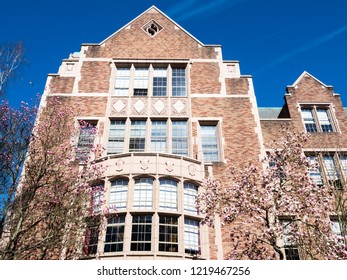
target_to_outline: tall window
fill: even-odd
[[[339,156],[341,164],[342,172],[346,179],[347,177],[347,156],[345,155],[341,155]]]
[[[92,122],[80,121],[80,130],[77,147],[76,158],[81,161],[86,161],[90,154],[92,146],[93,147],[96,134],[96,121]]]
[[[116,72],[115,91],[116,92],[114,92],[116,96],[127,96],[129,95],[130,75],[130,68],[117,68]]]
[[[149,178],[141,178],[135,180],[134,189],[133,208],[136,209],[152,209],[153,207],[153,179]]]
[[[148,92],[148,68],[137,68],[135,69],[134,84],[134,96],[147,96]]]
[[[301,111],[304,124],[305,124],[306,132],[313,132],[311,133],[319,132],[323,132],[327,133],[332,132],[334,131],[330,117],[329,113],[329,109],[325,108],[319,108],[314,107],[310,108],[302,108]]]
[[[163,68],[155,68],[153,72],[153,96],[166,96],[167,94],[167,69]]]
[[[205,163],[206,162],[217,162],[219,159],[218,143],[217,134],[217,126],[215,125],[201,125],[201,133],[202,149]]]
[[[339,173],[337,167],[335,163],[334,156],[330,155],[324,155],[323,158],[324,167],[325,169],[327,178],[330,184],[331,183],[333,185],[337,187],[340,185],[339,177]]]
[[[172,71],[172,96],[186,96],[186,73],[185,69],[179,68],[173,68]]]
[[[292,237],[293,233],[292,220],[281,219],[281,224],[283,228],[283,237],[284,251],[286,259],[287,260],[299,260],[300,258],[298,249],[295,243],[293,242]]]
[[[132,226],[131,243],[131,251],[151,251],[151,243],[152,221],[152,216],[150,215],[134,215],[133,218]]]
[[[314,182],[315,182],[317,186],[322,186],[323,184],[322,176],[321,173],[317,158],[316,156],[309,156],[308,158],[312,166],[312,167],[309,168],[309,172],[310,176]]]
[[[307,132],[317,132],[317,128],[314,116],[313,115],[313,110],[311,109],[303,109],[301,110],[302,114],[302,117],[305,125],[306,131]]]
[[[126,208],[128,188],[128,179],[120,179],[111,182],[109,205],[110,208],[114,208],[118,210],[121,210]]]
[[[184,221],[184,239],[185,253],[193,255],[199,254],[200,252],[199,227],[199,222],[196,220],[185,218]]]
[[[92,195],[92,205],[94,214],[99,213],[101,212],[104,201],[104,184],[100,185],[93,186]]]
[[[91,226],[88,226],[86,231],[85,242],[85,246],[84,250],[87,255],[92,255],[97,253],[98,240],[99,236],[99,232],[100,228],[99,225],[95,225]]]
[[[196,197],[198,193],[198,187],[190,183],[185,182],[184,185],[184,210],[186,213],[193,214],[197,214],[197,210],[195,205]]]
[[[116,252],[123,251],[124,234],[125,222],[125,216],[123,215],[119,215],[116,217],[112,217],[108,218],[108,224],[106,229],[106,233],[104,245],[104,252]]]
[[[178,252],[178,219],[177,217],[167,216],[160,216],[159,219],[159,251],[174,252]]]
[[[151,152],[166,152],[166,121],[162,120],[154,120],[156,121],[152,121],[151,134]]]
[[[318,122],[319,122],[322,132],[333,132],[333,129],[327,109],[318,108],[317,111]]]
[[[173,154],[182,155],[188,155],[188,126],[187,121],[172,121],[172,152]]]
[[[177,211],[177,186],[178,182],[170,179],[160,179],[160,185],[159,204],[159,208],[162,209],[172,211]]]
[[[116,154],[124,152],[124,148],[125,130],[125,121],[123,120],[112,120],[110,124],[110,129],[108,142],[107,153],[110,154]]]
[[[145,151],[146,128],[146,121],[144,120],[132,120],[131,123],[130,137],[129,148],[129,152],[136,152]]]
[[[347,236],[345,236],[346,232],[346,226],[344,222],[340,223],[337,219],[333,219],[332,222],[332,230],[334,234],[338,239],[338,241],[344,244],[344,239],[347,238]],[[342,230],[343,229],[345,230]]]

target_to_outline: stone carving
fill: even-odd
[[[138,100],[134,105],[135,110],[139,113],[141,113],[145,106],[144,102],[142,100]]]
[[[117,102],[113,104],[113,107],[117,113],[121,112],[124,108],[125,106],[124,102],[122,100],[118,100]]]
[[[171,161],[169,160],[165,162],[166,168],[166,169],[168,172],[172,172],[173,170],[174,163]]]
[[[124,162],[124,160],[120,159],[115,163],[115,167],[116,171],[120,172],[121,171],[123,170]]]
[[[187,100],[183,98],[171,98],[171,115],[176,116],[183,116],[188,115]]]
[[[195,165],[191,164],[188,166],[189,175],[190,173],[191,176],[195,176],[195,173],[196,169]]]
[[[147,170],[149,167],[149,160],[146,158],[144,158],[140,160],[141,165],[141,169],[143,170]]]

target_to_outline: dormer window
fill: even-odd
[[[301,109],[302,119],[305,126],[306,132],[310,133],[314,133],[319,132],[328,133],[336,131],[336,129],[334,129],[332,119],[332,115],[331,111],[329,107],[311,106],[302,106]]]
[[[149,36],[153,37],[163,29],[163,27],[158,24],[158,23],[153,20],[152,20],[149,22],[144,26],[142,28]]]

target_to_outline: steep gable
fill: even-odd
[[[287,95],[297,95],[296,99],[311,101],[315,101],[319,98],[324,98],[330,99],[334,94],[332,86],[328,86],[316,78],[312,75],[305,71],[304,71],[294,83],[293,85],[287,87]]]
[[[106,39],[99,44],[84,44],[88,49],[86,55],[88,57],[108,57],[124,59],[133,58],[154,59],[168,59],[179,58],[183,59],[192,58],[216,58],[218,53],[215,49],[216,46],[208,46],[204,45],[167,16],[156,7],[153,6],[146,11]]]

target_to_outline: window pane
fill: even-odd
[[[153,96],[166,96],[167,86],[167,69],[161,68],[155,68],[153,72]]]
[[[305,108],[301,110],[302,112],[302,116],[306,129],[307,132],[317,132],[317,129],[315,121],[313,114],[312,109]]]
[[[159,227],[159,251],[174,252],[178,252],[178,218],[176,217],[164,216],[160,216]]]
[[[195,220],[189,219],[185,219],[184,222],[184,235],[185,253],[194,255],[200,253],[200,249],[199,230],[199,222]]]
[[[123,251],[124,234],[125,222],[125,216],[116,216],[118,217],[114,217],[108,218],[108,224],[106,230],[105,240],[104,245],[104,252],[114,252]]]
[[[217,137],[217,129],[216,125],[202,125],[201,127],[202,147],[204,157],[204,161],[209,162],[215,162],[219,160],[218,142]]]
[[[144,151],[145,149],[146,128],[146,121],[138,120],[134,120],[136,121],[131,121],[130,142],[129,140],[129,152]]]
[[[82,161],[86,161],[88,158],[90,154],[91,150],[94,145],[94,141],[96,133],[96,126],[95,124],[91,124],[84,121],[81,121],[80,126],[80,132],[77,147],[76,155],[76,159]]]
[[[188,155],[188,128],[187,121],[172,121],[172,152],[173,154],[182,155]]]
[[[133,216],[132,230],[131,241],[131,251],[150,251],[151,249],[151,236],[152,220],[152,216],[148,215],[136,215],[138,216]]]
[[[136,179],[135,182],[134,189],[133,208],[136,209],[152,209],[153,205],[153,179],[149,178],[143,178],[139,179]]]
[[[151,151],[154,152],[166,152],[166,121],[152,121],[151,140]]]
[[[317,185],[318,186],[322,186],[323,184],[323,182],[320,169],[318,163],[317,158],[314,156],[309,156],[308,159],[309,159],[312,166],[312,167],[309,168],[309,172],[310,176],[312,179]]]
[[[116,180],[111,182],[110,196],[109,201],[109,207],[113,209],[119,210],[127,208],[126,207],[127,198],[128,186],[128,180],[126,179],[119,179],[121,180]]]
[[[124,151],[124,147],[125,127],[125,121],[123,120],[119,120],[115,121],[115,120],[110,122],[110,129],[108,142],[107,153],[110,154],[116,154],[121,153]]]
[[[159,204],[159,208],[171,211],[177,211],[177,182],[173,180],[167,179],[160,179],[160,185]]]
[[[188,183],[184,183],[184,211],[187,213],[193,214],[197,214],[197,210],[195,206],[195,202],[198,191],[198,187],[192,184]]]
[[[342,168],[343,174],[345,177],[346,179],[347,177],[347,156],[343,155],[344,156],[340,156],[340,160]]]
[[[135,69],[134,86],[134,95],[137,96],[146,96],[148,91],[148,68],[137,68]]]
[[[95,226],[91,226],[87,228],[85,239],[85,253],[88,255],[96,254],[97,252],[98,241],[99,235],[99,225]]]
[[[333,132],[333,128],[331,124],[327,109],[323,109],[319,108],[321,109],[317,109],[317,113],[318,119],[323,133],[324,132]]]
[[[338,180],[339,176],[338,172],[335,165],[334,158],[335,157],[331,156],[325,155],[327,156],[323,156],[323,159],[324,165],[328,180]]]
[[[172,69],[172,96],[186,96],[186,76],[185,69]]]
[[[116,72],[115,91],[115,95],[118,96],[128,96],[129,91],[130,77],[130,68],[117,68]]]

